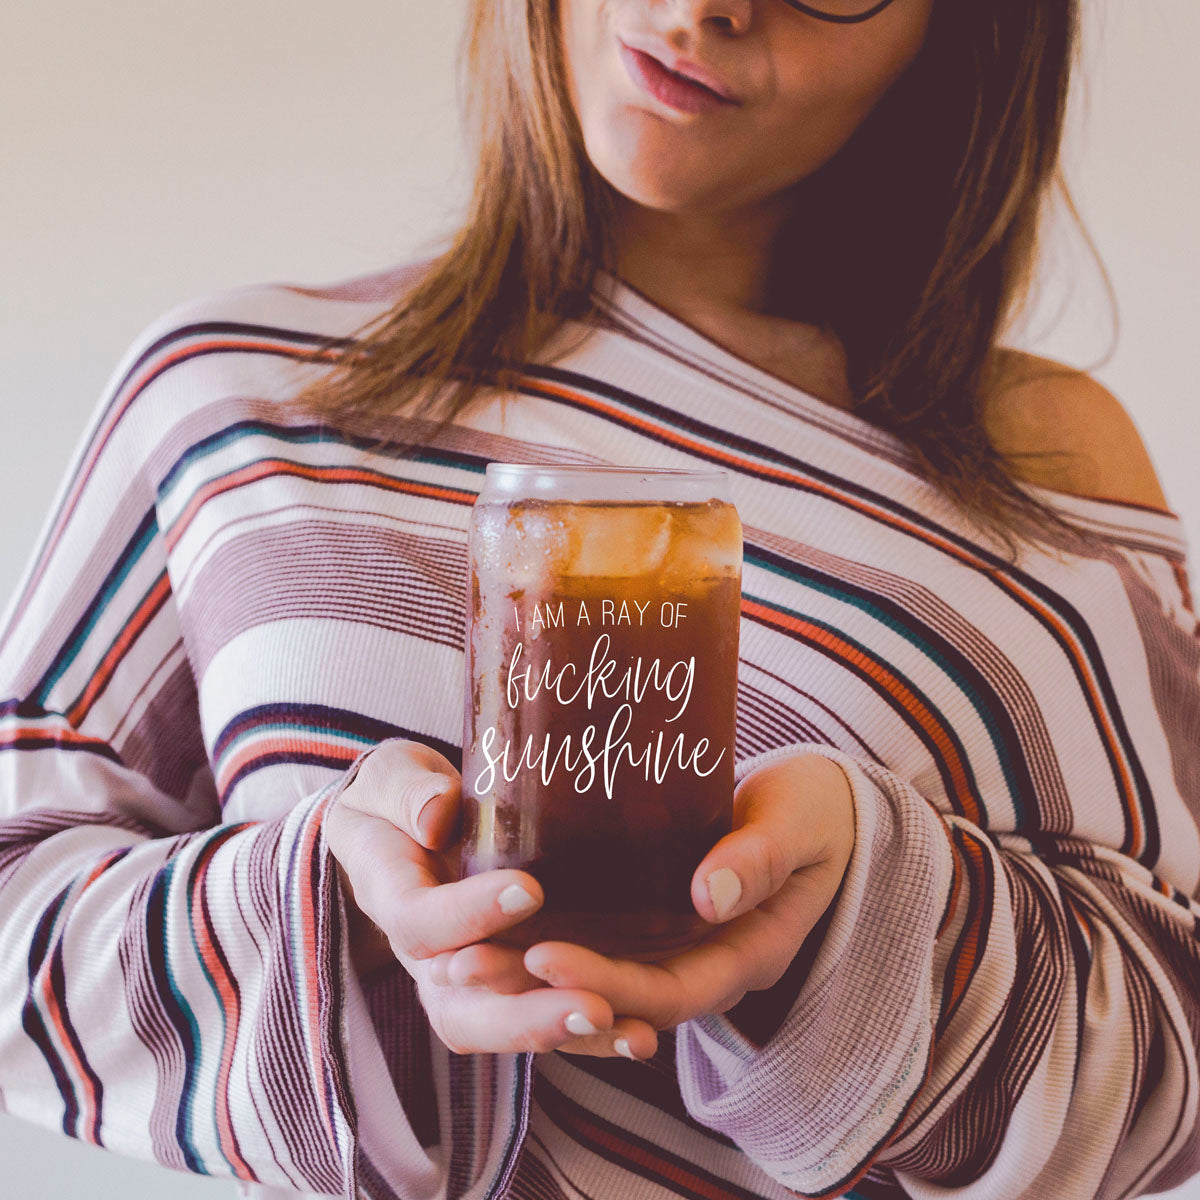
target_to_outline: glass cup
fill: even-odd
[[[538,912],[492,939],[521,949],[543,940],[569,940],[609,955],[652,961],[701,940],[712,927],[694,910],[690,880],[702,857],[731,829],[742,555],[742,527],[723,471],[492,463],[470,517],[462,788],[464,824],[459,877],[501,867],[519,867],[539,880],[546,900]]]

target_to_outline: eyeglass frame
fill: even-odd
[[[875,16],[889,6],[894,0],[881,0],[872,7],[862,13],[853,15],[841,15],[831,14],[809,6],[801,0],[785,0],[783,1],[799,11],[815,18],[834,23],[848,24],[853,23],[859,23]]]

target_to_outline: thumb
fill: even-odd
[[[410,814],[409,827],[415,840],[428,849],[442,848],[456,840],[454,835],[460,824],[461,806],[459,779],[443,773],[423,772],[405,781],[403,811]]]
[[[721,923],[752,909],[776,893],[794,873],[831,861],[831,833],[848,820],[853,830],[851,790],[846,775],[836,763],[820,756],[808,754],[774,761],[745,777],[734,792],[734,829],[718,841],[693,873],[691,893],[695,908],[708,922]]]
[[[407,739],[394,739],[381,743],[365,757],[354,779],[341,796],[344,803],[367,814],[386,819],[427,849],[439,849],[452,844],[461,823],[461,793],[459,773],[445,757],[431,748]]]

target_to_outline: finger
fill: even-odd
[[[439,996],[435,1025],[444,1042],[457,1053],[473,1053],[483,1046],[492,1053],[549,1052],[581,1035],[604,1035],[614,1024],[612,1009],[603,998],[585,990],[541,988],[517,995],[498,995],[482,989],[450,989]]]
[[[446,981],[453,986],[484,987],[495,992],[508,994],[548,985],[524,967],[524,949],[484,940],[462,947],[445,958]]]
[[[752,910],[780,889],[794,872],[828,860],[843,847],[843,831],[854,827],[852,793],[848,779],[838,763],[817,754],[805,754],[766,765],[743,779],[734,793],[734,830],[719,840],[699,864],[692,877],[691,896],[696,910],[707,920],[718,925]]]
[[[474,984],[465,974],[467,968],[459,963],[468,963],[478,946],[489,947],[489,943],[480,943],[474,946],[436,956],[425,963],[432,981],[444,987],[487,986],[491,991],[508,994],[551,986],[525,970],[519,961],[521,951],[501,946],[508,956],[515,956],[518,962],[498,962],[491,968],[486,984],[481,977]],[[631,1017],[619,1017],[606,1032],[590,1035],[574,1035],[566,1043],[554,1047],[565,1053],[605,1057],[625,1057],[637,1060],[652,1058],[657,1053],[658,1042],[657,1031],[647,1022]],[[510,978],[516,981],[513,986],[506,986]]]
[[[671,1028],[698,1015],[727,1007],[730,996],[767,986],[781,975],[789,960],[779,918],[759,910],[753,910],[713,931],[705,940],[676,955],[651,963],[604,956],[572,942],[541,942],[526,951],[525,964],[530,973],[557,987],[585,988],[603,995],[617,1013],[633,1015],[660,1029]]]
[[[511,960],[498,961],[488,969],[486,982],[480,975],[474,983],[466,973],[474,951],[480,947],[492,948],[490,943],[480,943],[475,946],[437,956],[427,961],[430,978],[439,985],[451,987],[485,987],[494,992],[509,994],[537,988],[551,988],[549,984],[526,971],[519,961],[521,952],[512,948],[500,947]],[[554,1048],[566,1053],[605,1057],[625,1057],[641,1061],[655,1056],[658,1046],[657,1030],[648,1023],[633,1017],[618,1017],[608,1031],[593,1035],[573,1035],[569,1041]]]
[[[795,873],[782,888],[759,907],[714,929],[702,942],[655,964],[604,956],[572,942],[539,942],[525,952],[526,970],[556,987],[584,988],[603,995],[617,1013],[636,1015],[658,1029],[673,1027],[700,1014],[727,1010],[748,991],[770,988],[780,979],[806,937],[822,915],[836,887],[833,868],[825,864]]]
[[[508,868],[482,872],[458,881],[445,881],[430,869],[431,856],[390,821],[346,808],[337,819],[336,832],[338,847],[331,845],[350,879],[358,906],[385,932],[394,951],[420,960],[482,940],[528,917],[545,899],[538,882],[526,872]]]
[[[427,960],[430,979],[440,986],[467,987],[483,987],[496,992],[507,994],[550,985],[530,974],[524,967],[521,950],[489,941],[481,941],[461,948],[442,952]]]
[[[755,921],[757,913],[750,913],[722,928],[718,936],[677,956],[682,965],[669,959],[657,964],[605,957],[575,943],[539,943],[525,952],[528,970],[558,988],[581,988],[603,995],[615,1012],[637,1016],[657,1030],[671,1028],[702,1013],[715,1011],[727,1001],[733,989],[746,990],[741,980],[745,969],[744,946],[730,946],[728,936],[735,928]]]
[[[432,981],[442,986],[455,987],[485,986],[503,995],[538,988],[550,988],[549,984],[526,971],[521,962],[522,951],[489,943],[478,944],[436,956],[425,963]],[[621,1056],[637,1059],[652,1058],[658,1049],[657,1031],[646,1022],[632,1017],[620,1017],[607,1032],[591,1035],[575,1035],[566,1043],[556,1048],[568,1053],[606,1057]],[[472,966],[472,961],[484,957],[474,953],[480,949],[501,951],[488,966]],[[623,1045],[618,1044],[617,1039],[623,1039]]]
[[[627,1017],[620,1017],[615,1020],[611,1029],[604,1034],[589,1036],[579,1036],[556,1048],[563,1053],[607,1057],[625,1057],[637,1060],[653,1058],[658,1050],[658,1032],[646,1022]]]
[[[680,980],[666,968],[666,963],[646,963],[603,955],[576,943],[546,940],[528,948],[524,955],[524,965],[530,973],[555,987],[584,988],[604,996],[616,1013],[635,1016],[657,1029],[671,1028],[684,1018],[676,1016],[687,1008],[686,997]],[[727,982],[721,994],[730,990]]]
[[[451,950],[441,952],[425,960],[430,980],[439,987],[450,986],[446,967],[448,961],[457,951]]]
[[[431,848],[449,844],[461,826],[461,779],[458,771],[446,757],[431,747],[410,739],[394,738],[381,743],[365,757],[355,777],[342,794],[343,803],[364,813],[387,820],[410,835],[419,844]]]

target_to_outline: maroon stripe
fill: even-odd
[[[126,1000],[134,1032],[151,1053],[156,1067],[156,1089],[147,1122],[155,1159],[164,1165],[179,1170],[188,1170],[188,1164],[182,1147],[176,1138],[176,1117],[181,1105],[186,1067],[185,1052],[177,1030],[162,1005],[149,957],[151,950],[147,937],[146,907],[155,874],[151,873],[138,882],[130,902],[130,918],[123,929],[118,942],[118,955],[125,981]]]
[[[598,1115],[556,1087],[544,1075],[537,1078],[536,1100],[549,1119],[568,1137],[602,1160],[621,1170],[650,1180],[677,1195],[697,1200],[760,1200],[758,1193],[740,1186],[686,1159],[670,1153],[656,1143]],[[630,1148],[627,1155],[617,1148],[623,1146]]]
[[[425,537],[400,531],[310,522],[237,535],[215,552],[195,578],[181,617],[192,632],[190,652],[194,671],[202,674],[217,651],[245,630],[273,621],[306,617],[355,621],[461,650],[465,633],[466,547],[455,546],[446,539]],[[237,589],[238,604],[227,603],[230,589]]]
[[[888,1160],[895,1169],[938,1180],[942,1186],[965,1186],[986,1171],[999,1151],[1013,1109],[1042,1051],[1049,1041],[1066,981],[1065,933],[1060,932],[1063,919],[1040,877],[1015,855],[1001,853],[1001,861],[1015,919],[1017,969],[995,1040],[976,1067],[966,1088],[916,1145]]]
[[[262,1010],[252,1029],[251,1046],[271,1112],[282,1131],[287,1152],[302,1174],[302,1186],[315,1190],[341,1191],[341,1168],[328,1141],[314,1082],[305,1068],[309,1060],[309,1050],[296,1000],[301,991],[291,959],[290,914],[281,902],[278,861],[280,824],[276,821],[269,837],[256,837],[247,867],[251,887],[256,895],[255,906],[267,919],[269,956],[263,962]]]
[[[162,681],[135,725],[116,743],[123,761],[130,769],[140,772],[161,792],[183,801],[189,797],[196,774],[209,769],[199,718],[197,692],[192,668],[185,657]],[[163,755],[163,744],[170,744],[174,751],[172,755]]]

